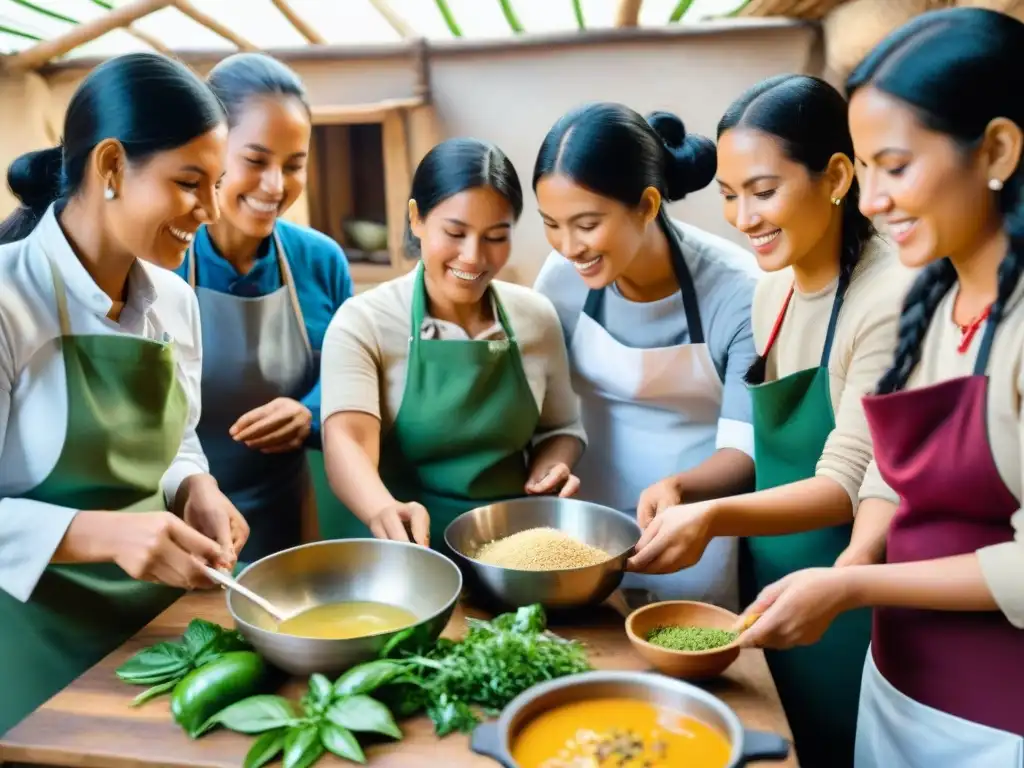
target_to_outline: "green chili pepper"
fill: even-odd
[[[202,727],[211,716],[237,701],[257,693],[266,675],[266,665],[259,655],[251,651],[238,651],[225,654],[219,658],[189,673],[175,686],[171,699],[171,711],[174,719],[193,739],[202,734]]]

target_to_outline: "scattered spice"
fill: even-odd
[[[662,765],[667,752],[667,743],[654,731],[643,735],[631,729],[613,729],[601,732],[590,729],[579,729],[574,739],[570,739],[556,757],[546,760],[541,768],[655,768]]]
[[[547,571],[577,568],[597,565],[610,559],[610,555],[602,550],[579,541],[565,532],[551,528],[543,527],[529,529],[486,544],[477,551],[476,559],[486,564],[518,570]]]
[[[702,651],[709,650],[729,644],[736,639],[739,633],[726,630],[693,626],[660,626],[649,632],[646,638],[647,642],[670,650],[687,651]]]

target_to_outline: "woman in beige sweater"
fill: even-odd
[[[845,99],[824,81],[801,75],[784,75],[764,81],[737,99],[719,123],[718,178],[728,221],[746,235],[766,276],[759,281],[753,301],[753,333],[760,356],[747,375],[753,404],[756,492],[708,502],[663,508],[655,504],[631,567],[655,573],[687,567],[698,559],[711,539],[721,536],[746,536],[743,556],[746,599],[751,600],[761,588],[798,569],[872,558],[874,553],[850,538],[858,491],[873,451],[861,403],[892,358],[900,303],[909,275],[860,211]],[[769,654],[768,660],[795,735],[801,760],[810,766],[849,767],[852,762],[860,671],[869,641],[870,613],[850,614],[813,648]]]
[[[512,162],[495,146],[471,139],[451,139],[435,147],[422,160],[414,176],[410,202],[410,253],[421,260],[411,273],[353,297],[341,306],[326,331],[322,356],[322,410],[325,468],[337,498],[377,537],[426,544],[442,545],[445,527],[460,513],[491,501],[529,494],[574,494],[580,482],[571,471],[585,444],[578,403],[571,387],[567,354],[557,315],[549,300],[527,288],[493,280],[510,257],[512,227],[522,210],[522,190]]]
[[[1024,372],[1024,166],[1024,24],[1002,14],[963,8],[922,15],[889,36],[850,76],[850,123],[865,186],[862,207],[866,214],[885,217],[904,264],[923,269],[906,296],[894,361],[864,405],[874,444],[874,459],[861,490],[862,505],[876,505],[876,541],[885,541],[885,563],[804,570],[770,586],[748,612],[761,615],[743,641],[776,648],[814,643],[841,613],[874,606],[872,648],[864,668],[856,748],[856,768],[942,768],[951,767],[1019,768],[1024,752],[1024,522],[1021,518]]]

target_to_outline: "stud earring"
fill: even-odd
[[[116,196],[115,191],[111,185],[108,185],[105,190],[104,195],[104,199],[108,201],[113,200]]]
[[[842,202],[840,198],[836,197],[832,197],[834,198],[831,198],[831,203],[835,206],[839,206]]]
[[[1003,181],[997,178],[993,178],[988,181],[988,188],[992,191],[997,192],[1003,190]]]

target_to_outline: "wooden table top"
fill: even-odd
[[[132,698],[143,689],[120,682],[113,671],[133,653],[156,642],[178,639],[191,619],[200,617],[228,627],[232,625],[222,591],[189,594],[177,602],[127,642],[20,723],[0,740],[0,761],[75,768],[239,768],[253,739],[219,729],[191,741],[171,719],[167,695],[137,708],[129,707]],[[730,705],[746,727],[791,736],[788,725],[762,652],[746,649],[722,677],[704,685]],[[497,763],[469,752],[467,736],[456,734],[437,740],[429,720],[421,717],[401,722],[403,741],[367,748],[368,764],[382,768],[444,766],[448,768],[495,768]],[[585,642],[594,668],[644,671],[650,667],[633,651],[624,632],[620,614],[603,607],[569,623],[551,620],[551,628],[560,635]],[[472,607],[459,606],[444,635],[458,638],[465,629],[464,615],[486,616]],[[305,685],[305,680],[290,682],[281,694],[296,699]],[[317,765],[328,768],[352,765],[327,754]],[[795,768],[798,762],[793,754],[787,762],[770,764]]]

